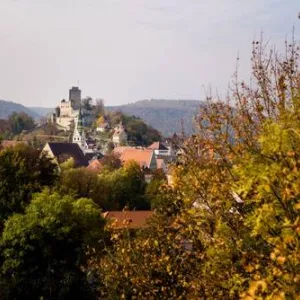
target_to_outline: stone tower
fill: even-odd
[[[73,109],[76,110],[78,110],[80,108],[81,104],[81,90],[77,87],[72,87],[69,91],[69,100]]]

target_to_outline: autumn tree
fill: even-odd
[[[173,169],[173,185],[161,196],[166,198],[168,205],[159,207],[157,212],[158,226],[132,240],[127,241],[122,236],[114,243],[113,254],[100,261],[99,265],[114,271],[104,279],[104,284],[111,283],[114,292],[125,297],[142,297],[150,299],[162,298],[221,299],[296,299],[299,294],[299,149],[300,145],[299,132],[299,107],[300,93],[299,48],[295,43],[286,44],[286,54],[282,56],[273,51],[268,52],[262,41],[254,41],[253,47],[251,86],[240,80],[236,71],[227,101],[221,101],[208,97],[206,106],[201,107],[196,119],[197,127],[196,133],[185,141],[180,160]],[[181,251],[177,244],[184,244],[186,251]],[[156,270],[165,270],[158,274]]]

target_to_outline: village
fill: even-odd
[[[71,162],[74,168],[83,168],[96,174],[100,174],[108,159],[113,159],[119,162],[120,166],[132,162],[136,163],[139,167],[146,183],[149,184],[157,172],[161,172],[166,179],[167,184],[172,185],[172,177],[170,165],[173,163],[181,152],[178,143],[174,144],[171,139],[165,139],[164,144],[161,140],[154,141],[149,145],[136,145],[128,139],[128,135],[126,127],[122,122],[122,118],[118,115],[120,119],[114,120],[115,126],[110,122],[110,118],[106,114],[103,106],[97,114],[93,114],[91,108],[84,107],[81,95],[81,90],[77,87],[72,87],[69,91],[69,96],[68,100],[63,99],[59,103],[54,112],[48,115],[46,124],[40,125],[36,128],[55,125],[62,136],[43,136],[43,140],[38,144],[41,148],[41,153],[45,154],[57,165],[59,170],[61,165]],[[128,226],[126,215],[130,214],[131,226],[136,227],[142,226],[146,223],[146,219],[152,215],[152,211],[144,211],[131,206],[131,211],[128,210],[128,206],[120,207],[120,211],[108,211],[103,214],[106,217],[113,218],[118,225]],[[22,139],[12,140],[1,140],[1,147],[3,150],[21,144],[34,145],[25,134]],[[34,135],[35,143],[37,138]],[[61,137],[65,140],[60,141]]]
[[[112,1],[82,0],[22,1],[1,0],[0,36],[1,40],[0,75],[0,300],[140,300],[263,300],[300,300],[300,25],[299,0],[229,1]]]

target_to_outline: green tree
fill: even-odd
[[[29,146],[20,144],[12,148],[6,149],[0,152],[0,219],[2,223],[10,214],[23,212],[26,206],[30,203],[33,193],[41,191],[44,186],[52,186],[57,178],[57,166],[45,155],[39,151]]]
[[[90,198],[94,198],[95,191],[96,191],[98,183],[98,175],[93,172],[85,168],[68,168],[70,169],[63,170],[61,176],[60,181],[56,184],[60,192],[65,195],[72,195],[79,198],[84,197]],[[66,167],[66,163],[65,164]]]
[[[299,131],[300,127],[299,116],[299,109],[292,109],[291,113],[285,112],[279,121],[271,121],[265,122],[259,141],[261,146],[261,152],[247,155],[244,161],[236,167],[235,172],[239,179],[235,188],[244,201],[249,211],[245,217],[244,224],[249,230],[254,238],[261,241],[265,246],[260,248],[244,266],[251,275],[249,289],[242,295],[254,297],[259,296],[264,297],[285,299],[296,299],[300,292],[299,282],[300,278],[300,247],[299,243],[300,233],[300,191],[299,187],[300,177],[299,169],[300,165],[300,140]]]
[[[83,198],[76,200],[69,196],[61,196],[57,193],[51,194],[47,190],[35,195],[31,203],[26,209],[24,214],[15,214],[6,221],[1,241],[1,249],[2,263],[1,270],[2,294],[2,299],[93,299],[91,288],[91,282],[87,281],[86,263],[88,248],[99,247],[99,241],[103,236],[104,221],[101,217],[100,211],[96,204],[91,200]]]
[[[87,97],[83,99],[82,100],[82,106],[85,110],[90,111],[92,110],[92,105],[93,99],[91,97]]]
[[[12,131],[14,134],[18,134],[22,132],[24,130],[30,130],[34,128],[35,126],[34,119],[26,114],[27,113],[21,113],[13,112],[9,117],[9,121],[11,125]]]
[[[101,160],[101,162],[104,168],[108,170],[115,170],[120,168],[122,163],[121,162],[119,155],[116,154],[112,152],[111,153],[104,156]]]
[[[161,135],[157,130],[146,124],[145,124],[143,120],[137,117],[133,116],[125,116],[124,114],[123,118],[123,122],[126,128],[126,130],[128,134],[128,140],[139,146],[148,146],[154,142],[156,141],[160,141],[161,139]]]
[[[154,209],[158,209],[158,208],[167,204],[164,198],[160,192],[160,189],[164,187],[167,183],[166,175],[164,174],[163,170],[159,169],[154,172],[150,182],[146,185],[145,195],[148,200],[151,204],[151,208]]]
[[[102,201],[100,202],[105,204],[104,208],[110,210],[120,210],[126,207],[129,209],[135,209],[139,210],[144,209],[148,209],[150,205],[145,196],[145,183],[144,176],[138,164],[132,161],[127,164],[121,168],[113,170],[105,168],[103,170],[98,176],[99,178],[98,192],[99,198],[94,202]]]

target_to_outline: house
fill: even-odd
[[[153,150],[156,156],[160,158],[164,157],[168,157],[170,158],[174,156],[174,154],[171,146],[167,146],[161,142],[155,142],[147,148]]]
[[[132,160],[138,163],[142,170],[143,169],[156,170],[157,168],[157,162],[153,150],[143,148],[125,147],[117,147],[113,150],[115,154],[119,155],[120,159],[124,164],[128,161]]]
[[[97,126],[96,128],[96,132],[106,132],[109,128],[110,127],[108,122],[104,122],[106,123],[103,123]]]
[[[114,145],[118,146],[126,143],[128,137],[126,132],[125,129],[124,125],[121,123],[115,127],[114,130],[113,138],[112,138]]]
[[[86,149],[84,152],[85,159],[90,163],[95,160],[101,159],[103,156],[103,155],[100,151],[92,149]]]
[[[154,215],[153,211],[127,211],[123,210],[125,211],[109,211],[102,214],[103,218],[109,221],[111,226],[117,229],[136,229],[145,228],[147,225],[147,221]]]
[[[165,159],[159,158],[156,159],[157,163],[157,169],[161,169],[164,173],[167,173],[167,166],[164,160]]]
[[[42,151],[42,152],[46,153],[49,157],[54,159],[54,161],[58,164],[60,164],[66,161],[70,158],[74,158],[75,167],[84,167],[88,166],[88,162],[84,155],[83,151],[81,149],[77,143],[56,143],[48,142],[44,147]]]

